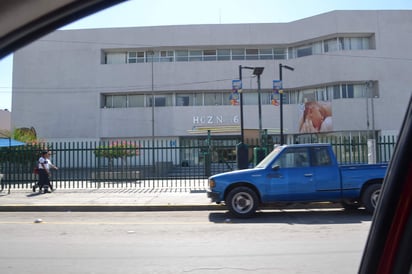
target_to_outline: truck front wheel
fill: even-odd
[[[227,196],[226,201],[226,205],[228,206],[229,212],[233,215],[237,217],[244,218],[252,217],[254,215],[258,205],[258,197],[256,193],[251,189],[247,187],[237,187],[232,189]]]
[[[381,189],[381,185],[377,184],[373,184],[373,185],[368,186],[366,190],[364,192],[362,198],[362,202],[365,208],[368,213],[373,213],[376,208],[378,201]]]

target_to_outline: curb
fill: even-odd
[[[130,212],[137,211],[135,212],[150,211],[198,211],[221,210],[227,210],[226,206],[218,205],[24,205],[11,204],[7,205],[0,205],[0,212],[33,212],[37,211],[54,212],[62,212],[66,211],[81,212]]]
[[[225,205],[212,204],[208,205],[197,204],[193,205],[176,205],[178,204],[171,205],[157,204],[145,205],[125,204],[121,205],[115,204],[103,204],[99,205],[93,204],[56,204],[44,205],[16,204],[4,204],[0,206],[0,212],[36,212],[40,211],[49,212],[65,212],[69,211],[76,212],[132,212],[155,211],[203,211],[224,210],[228,210]],[[279,210],[284,209],[284,210],[297,209],[332,209],[343,208],[339,203],[314,203],[312,204],[292,204],[283,206],[274,206],[269,205],[260,207],[261,210],[275,209]]]

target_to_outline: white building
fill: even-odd
[[[10,131],[11,129],[11,113],[9,110],[5,109],[4,110],[0,110],[0,134],[1,132],[2,131]]]
[[[160,138],[174,140],[197,139],[198,129],[221,128],[229,132],[211,134],[225,138],[239,140],[240,105],[231,105],[232,80],[239,79],[239,66],[264,67],[261,77],[261,129],[266,129],[275,141],[279,139],[280,107],[272,104],[279,101],[273,90],[273,81],[279,79],[279,64],[293,67],[294,71],[283,69],[283,82],[284,96],[283,113],[284,133],[290,143],[300,134],[311,131],[333,134],[362,134],[373,131],[380,135],[398,134],[411,92],[412,80],[412,11],[393,11],[335,11],[288,23],[191,25],[75,30],[59,30],[16,52],[14,56],[12,111],[12,127],[34,127],[39,137],[49,140],[96,140],[121,138],[142,139]],[[244,128],[259,130],[257,79],[249,69],[242,68]],[[322,111],[317,106],[310,109],[305,125],[301,128],[304,103],[312,101],[328,104],[332,111]],[[153,97],[156,104],[152,108]]]

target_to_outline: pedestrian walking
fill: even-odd
[[[50,178],[51,174],[50,169],[56,169],[57,171],[58,167],[54,165],[53,165],[50,159],[51,154],[50,151],[42,151],[41,156],[38,161],[38,173],[39,177],[37,185],[33,185],[33,192],[35,192],[37,187],[39,187],[39,191],[41,192],[43,188],[43,187],[47,187],[45,191],[45,192],[49,192],[48,189],[49,187],[52,192],[54,190],[52,184],[51,186]]]

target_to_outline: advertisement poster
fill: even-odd
[[[300,105],[300,119],[298,127],[300,133],[310,133],[325,132],[329,132],[333,130],[331,102],[325,101],[311,101]]]

